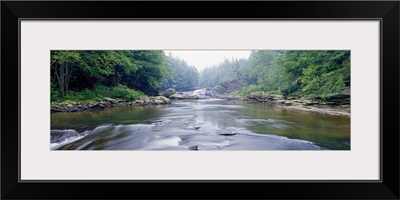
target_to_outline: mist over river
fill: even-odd
[[[167,105],[147,106],[117,107],[94,111],[86,111],[70,113],[63,112],[51,114],[51,123],[50,146],[51,150],[350,150],[350,118],[345,116],[338,116],[294,110],[261,103],[239,102],[210,98],[212,99],[176,100]]]

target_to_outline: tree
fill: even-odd
[[[157,95],[161,87],[161,84],[164,80],[168,73],[165,63],[165,56],[163,51],[147,50],[141,51],[131,51],[131,59],[133,59],[133,62],[138,69],[129,73],[129,75],[125,76],[124,82],[131,88],[139,90],[149,95]]]
[[[77,65],[81,62],[81,58],[78,52],[74,51],[52,51],[51,54],[51,63],[50,65],[54,75],[53,77],[56,81],[58,84],[58,90],[60,95],[63,96],[68,92],[69,88],[69,83],[73,72],[76,66]]]
[[[196,88],[198,86],[199,82],[199,74],[196,68],[193,66],[188,65],[185,61],[179,58],[176,58],[171,55],[170,54],[167,58],[167,66],[169,73],[167,79],[163,82],[162,87],[163,90],[170,88],[172,88],[178,91],[192,90]]]
[[[268,72],[273,61],[276,55],[276,52],[274,51],[263,50],[259,50],[254,52],[252,59],[252,65],[254,66],[253,75],[257,74],[258,76],[258,82],[262,85],[263,91],[264,92],[266,92],[267,88],[267,82]]]

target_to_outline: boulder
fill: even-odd
[[[176,93],[172,95],[168,98],[175,99],[184,99],[184,95]]]
[[[169,88],[163,92],[160,93],[161,96],[169,97],[175,93],[176,92],[173,88]]]
[[[190,99],[199,99],[200,97],[200,95],[196,93],[194,94],[188,95],[187,98]]]
[[[149,97],[145,95],[144,96],[140,96],[139,99],[142,101],[146,101],[144,102],[149,101],[150,101]]]
[[[205,90],[205,96],[208,96],[213,97],[214,95],[213,91],[211,89],[207,88]]]
[[[191,150],[199,150],[198,147],[199,146],[194,145],[196,146],[189,146],[188,149]]]
[[[154,102],[154,100],[161,101],[164,103],[170,103],[170,99],[164,96],[157,96],[152,98],[153,100]]]
[[[171,95],[170,98],[173,99],[199,99],[200,97],[200,95],[198,94],[193,94],[187,95],[175,93],[176,94]]]
[[[106,101],[107,102],[112,103],[116,103],[118,102],[114,99],[106,97],[105,97],[102,99]]]
[[[237,134],[237,133],[227,129],[220,129],[215,132],[219,135],[226,136],[232,136]]]
[[[160,100],[153,100],[154,104],[159,105],[164,104],[164,101]]]

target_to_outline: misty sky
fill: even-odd
[[[193,65],[197,68],[199,72],[203,69],[207,67],[210,67],[214,65],[217,65],[225,60],[225,58],[230,59],[234,58],[238,59],[243,58],[248,58],[251,52],[249,49],[249,51],[229,50],[213,50],[215,51],[209,50],[182,50],[178,51],[174,50],[175,51],[164,51],[167,56],[171,52],[174,57],[178,57],[186,61],[189,65]]]

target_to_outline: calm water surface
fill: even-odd
[[[197,100],[173,101],[171,105],[139,107],[128,107],[110,108],[98,111],[88,111],[73,113],[51,113],[51,149],[66,150],[197,150],[319,150],[323,149],[330,150],[350,150],[350,118],[345,116],[338,116],[293,110],[260,103],[237,102],[215,99],[203,99]]]

